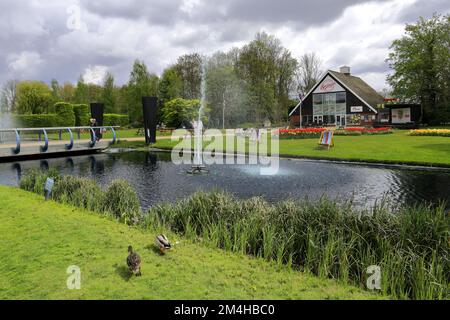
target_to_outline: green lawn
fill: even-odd
[[[153,241],[156,231],[136,229],[94,214],[52,202],[44,202],[40,196],[15,188],[0,186],[0,299],[374,299],[382,296],[330,280],[318,278],[255,258],[230,253],[204,245],[195,244],[167,232],[172,242],[179,241],[172,252],[162,256],[153,250]],[[125,264],[129,243],[135,247],[143,259],[142,277],[130,277]],[[68,290],[66,286],[67,275],[66,270],[71,264],[81,267],[81,290]]]
[[[407,163],[412,164],[450,166],[450,137],[423,136],[408,136],[409,131],[397,130],[392,134],[380,135],[344,136],[335,136],[335,146],[329,150],[322,148],[318,148],[318,139],[284,139],[280,140],[280,155],[288,157],[288,156],[311,158],[336,159],[345,160],[390,163]],[[171,149],[176,143],[166,140],[160,140],[152,147],[166,149]],[[121,141],[118,146],[144,147],[144,143],[129,142]]]

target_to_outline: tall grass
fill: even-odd
[[[20,188],[43,195],[44,193],[44,185],[47,177],[53,177],[55,181],[51,196],[53,200],[103,214],[109,215],[126,224],[137,224],[141,218],[142,214],[137,194],[133,187],[128,182],[119,179],[113,181],[105,191],[92,179],[82,178],[71,176],[60,176],[57,171],[49,170],[33,170],[28,171],[20,180]]]
[[[259,198],[240,200],[221,192],[198,193],[176,204],[165,204],[152,208],[144,218],[144,223],[162,226],[192,238],[199,238],[217,247],[262,257],[283,264],[290,264],[298,268],[320,276],[333,278],[365,287],[368,276],[366,269],[373,264],[381,267],[382,292],[398,298],[431,299],[448,298],[450,274],[449,253],[449,217],[443,206],[435,208],[427,206],[406,207],[393,212],[383,206],[376,206],[372,210],[360,211],[354,209],[350,203],[338,203],[324,198],[314,202],[308,201],[297,202],[287,201],[272,205]]]

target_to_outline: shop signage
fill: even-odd
[[[328,76],[319,84],[319,85],[314,92],[315,93],[323,93],[332,92],[345,91],[332,77]]]
[[[363,112],[363,106],[351,106],[351,110],[352,114],[354,111],[355,113],[358,112]]]

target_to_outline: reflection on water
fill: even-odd
[[[289,198],[297,199],[304,198],[315,199],[325,195],[331,198],[344,199],[352,199],[357,206],[369,206],[384,198],[389,199],[393,204],[410,203],[426,201],[436,203],[443,200],[450,202],[450,172],[395,169],[355,165],[297,160],[281,160],[279,173],[275,176],[259,176],[259,167],[250,165],[211,165],[209,175],[190,175],[185,172],[189,166],[176,166],[170,160],[170,153],[127,152],[42,160],[26,161],[0,164],[0,184],[17,185],[20,178],[28,168],[56,168],[63,173],[93,178],[103,185],[108,184],[112,179],[123,178],[133,184],[137,190],[143,207],[147,208],[163,201],[174,201],[185,197],[199,190],[209,191],[215,189],[226,190],[242,198],[261,196],[272,202]]]

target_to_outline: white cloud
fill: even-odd
[[[29,77],[35,76],[40,66],[43,64],[44,60],[40,57],[39,53],[30,51],[24,51],[18,54],[13,54],[9,55],[8,59],[8,68],[11,73],[16,77],[14,78],[22,79],[26,79]]]
[[[100,85],[105,77],[106,74],[108,70],[108,67],[99,65],[94,66],[86,68],[82,76],[84,81],[87,83],[90,83]]]

